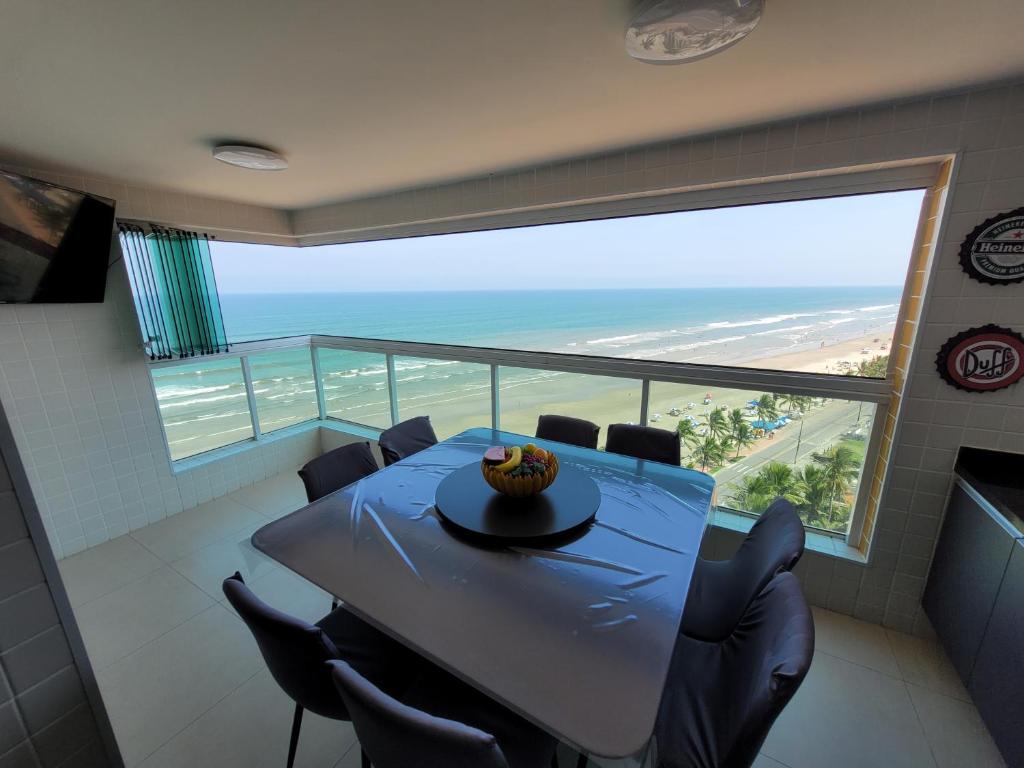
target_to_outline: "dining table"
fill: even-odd
[[[691,469],[484,428],[474,428],[446,439],[264,526],[252,535],[252,545],[268,556],[341,600],[348,610],[584,754],[600,757],[646,759],[693,571],[713,502],[715,481],[711,476]],[[534,444],[554,453],[563,472],[567,467],[592,479],[600,495],[594,518],[558,540],[487,542],[460,535],[436,508],[437,486],[467,465],[479,465],[488,447]]]

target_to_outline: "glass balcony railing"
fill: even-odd
[[[610,423],[638,423],[680,432],[684,464],[715,475],[720,506],[757,514],[779,495],[790,498],[810,527],[843,534],[864,504],[859,493],[864,467],[869,464],[882,409],[875,406],[888,398],[889,382],[855,377],[769,371],[402,342],[317,336],[238,344],[230,355],[196,361],[154,363],[151,369],[172,461],[312,421],[328,419],[378,431],[413,416],[428,415],[442,440],[469,427],[492,426],[532,436],[539,414],[554,413],[589,419],[601,426],[601,447]]]

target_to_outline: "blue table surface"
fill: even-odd
[[[576,748],[596,756],[621,757],[642,753],[650,739],[695,562],[711,506],[715,480],[700,472],[488,429],[471,429],[380,471],[260,529],[251,537],[256,548],[344,601],[350,610]],[[522,547],[482,548],[453,537],[443,528],[433,504],[437,483],[457,468],[480,461],[486,446],[528,443],[555,450],[561,465],[576,467],[596,480],[602,498],[594,523],[579,539],[552,549]]]

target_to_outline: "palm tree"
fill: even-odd
[[[725,407],[719,407],[711,410],[705,417],[705,424],[708,433],[713,437],[721,439],[727,437],[731,432],[729,419],[726,417],[727,411]]]
[[[794,408],[798,405],[801,396],[785,393],[781,393],[775,396],[776,402],[780,405],[786,406],[786,413],[791,414]]]
[[[805,502],[800,512],[806,523],[828,529],[834,528],[827,518],[826,512],[831,496],[831,491],[823,468],[819,465],[812,463],[802,468],[800,475],[805,491]]]
[[[802,505],[805,501],[805,490],[800,475],[789,465],[776,461],[771,461],[762,468],[759,473],[772,493],[774,497],[781,497],[796,505]]]
[[[843,445],[829,446],[825,451],[812,453],[812,461],[822,468],[821,479],[828,493],[828,518],[830,522],[834,522],[834,505],[836,501],[842,501],[850,490],[853,482],[858,477],[860,470],[860,461],[856,453],[849,446]]]
[[[687,442],[696,436],[696,431],[693,422],[688,419],[681,419],[678,423],[676,430],[682,440]]]
[[[691,450],[690,458],[695,464],[699,464],[701,471],[706,471],[709,467],[713,468],[721,465],[727,457],[727,445],[709,434],[703,437],[692,439],[690,443]]]
[[[774,395],[765,393],[761,396],[757,402],[755,410],[758,420],[766,423],[777,419],[778,413]]]
[[[782,497],[799,507],[805,504],[805,488],[801,476],[789,466],[780,462],[768,462],[756,475],[746,477],[731,498],[741,509],[754,513],[762,513],[777,498]]]
[[[745,477],[738,488],[731,496],[731,502],[741,510],[755,514],[762,514],[773,501],[774,497],[765,480],[759,474]]]
[[[731,439],[736,452],[735,457],[738,460],[740,451],[744,448],[754,444],[755,438],[753,428],[745,421],[741,421],[735,428]]]
[[[728,415],[732,435],[736,438],[742,425],[749,425],[741,408],[733,408]]]

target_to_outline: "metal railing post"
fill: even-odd
[[[319,350],[317,346],[310,344],[310,350],[316,395],[319,414],[319,419],[324,420],[327,416],[326,400],[319,357]]]
[[[250,416],[253,432],[253,436],[255,440],[259,440],[262,434],[260,426],[250,364],[248,356],[242,356],[240,360]]]
[[[650,380],[645,378],[641,382],[640,416],[640,425],[644,426],[648,426],[648,416],[650,385]]]
[[[397,379],[393,354],[387,353],[386,356],[387,381],[391,421],[392,425],[399,423],[399,413],[397,389]]]
[[[493,430],[500,430],[500,380],[498,366],[495,364],[490,364],[490,371],[491,414],[491,426]]]

